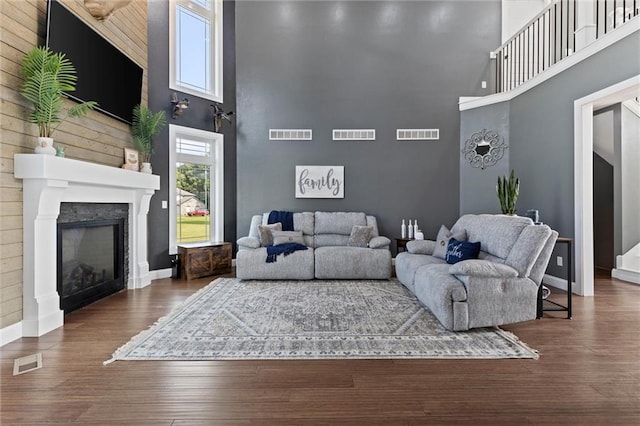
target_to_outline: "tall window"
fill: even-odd
[[[170,212],[170,254],[177,253],[177,244],[183,243],[224,240],[223,231],[224,227],[223,184],[224,175],[223,164],[223,152],[224,138],[221,134],[180,126],[170,125],[170,167],[169,178],[171,183],[169,199],[174,201],[174,205]]]
[[[223,102],[222,53],[222,0],[170,0],[170,81],[169,85],[171,89],[191,94],[218,102]]]

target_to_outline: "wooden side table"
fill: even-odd
[[[403,250],[401,251],[405,251],[407,250],[406,245],[408,242],[413,240],[414,239],[406,238],[395,238],[396,244],[396,249],[397,247],[396,253],[400,253],[401,249]]]
[[[178,252],[180,260],[181,270],[181,276],[189,280],[206,276],[223,274],[231,272],[231,268],[232,244],[228,242],[201,242],[197,243],[187,243],[178,245]]]

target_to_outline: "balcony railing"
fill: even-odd
[[[496,92],[503,92],[511,90],[534,77],[573,53],[576,49],[576,35],[581,0],[556,0],[543,10],[525,25],[522,29],[494,51],[496,62]],[[595,39],[602,36],[640,14],[640,0],[602,0],[593,2],[594,12]]]
[[[640,1],[634,0],[604,0],[596,2],[596,38],[601,36],[625,23],[640,14]]]

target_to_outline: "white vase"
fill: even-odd
[[[56,150],[53,146],[53,138],[47,137],[38,137],[37,142],[35,149],[35,153],[40,154],[52,155],[56,156]]]
[[[140,172],[145,173],[151,174],[152,172],[152,168],[150,163],[148,162],[142,162],[142,166],[141,167]]]

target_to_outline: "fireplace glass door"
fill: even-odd
[[[89,304],[97,300],[124,289],[124,281],[123,277],[124,267],[124,239],[123,228],[125,222],[121,219],[109,220],[85,221],[79,222],[58,224],[58,259],[57,263],[58,287],[61,303],[61,308],[66,314]]]

